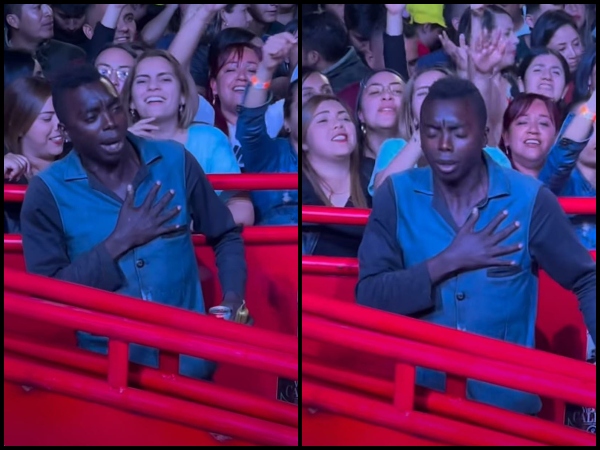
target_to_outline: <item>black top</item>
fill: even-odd
[[[364,226],[320,225],[307,225],[303,224],[302,229],[303,233],[318,233],[319,237],[315,248],[310,254],[322,256],[356,258],[364,231]],[[316,193],[313,186],[303,174],[302,177],[302,205],[325,206]],[[368,186],[374,166],[374,160],[365,158],[361,163],[361,183],[363,188],[364,194],[367,199],[369,208],[371,205],[371,198],[368,192]],[[355,207],[350,199],[346,205],[347,208]]]

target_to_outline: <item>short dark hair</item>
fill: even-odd
[[[58,118],[60,122],[64,122],[66,116],[66,112],[70,107],[65,100],[67,92],[83,86],[95,83],[101,81],[101,76],[96,68],[88,64],[78,66],[73,66],[57,75],[53,80],[52,89],[53,104]]]
[[[457,100],[467,100],[472,106],[482,129],[485,129],[487,125],[487,110],[484,99],[476,86],[470,81],[454,76],[441,78],[432,85],[422,105],[422,112],[427,105],[434,101]]]
[[[564,26],[571,26],[579,35],[579,33],[576,23],[570,15],[564,11],[560,10],[553,10],[551,11],[547,11],[541,15],[531,33],[530,42],[531,40],[531,47],[546,47],[551,40],[558,29]]]
[[[353,31],[364,40],[368,40],[376,33],[384,30],[386,21],[386,10],[383,4],[345,4],[344,11],[344,21],[348,31]]]
[[[29,77],[33,76],[35,65],[35,61],[31,53],[23,51],[10,49],[4,51],[4,88],[6,89],[11,83],[20,78]]]
[[[303,18],[302,31],[302,48],[305,52],[316,51],[327,62],[334,63],[343,58],[347,52],[350,45],[348,34],[343,22],[334,14],[330,12],[323,12],[309,14]]]
[[[84,16],[86,12],[88,4],[50,4],[53,10],[59,10],[64,13],[67,17],[76,18],[80,18]]]

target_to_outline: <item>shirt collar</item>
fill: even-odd
[[[130,133],[128,133],[126,138],[132,144],[140,157],[140,160],[143,167],[147,166],[161,157],[159,149],[159,141],[152,141],[141,138]],[[67,181],[72,181],[82,179],[87,179],[88,175],[83,166],[79,154],[74,148],[64,159],[64,160],[67,165],[64,178]]]
[[[350,61],[358,57],[354,48],[355,47],[350,47],[347,53],[338,61],[322,72],[322,74],[326,76],[331,73],[338,68]]]
[[[488,174],[489,186],[487,199],[490,199],[510,195],[510,183],[504,169],[492,160],[491,157],[484,152],[483,154],[484,160],[488,170]],[[414,188],[415,192],[432,196],[434,195],[432,171],[430,167],[424,170],[416,172],[419,175],[414,178]]]

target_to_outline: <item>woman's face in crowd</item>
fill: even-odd
[[[303,149],[316,158],[323,159],[334,159],[351,155],[355,149],[357,144],[357,137],[356,128],[350,117],[350,115],[345,107],[337,101],[333,100],[327,100],[322,102],[315,110],[312,120],[308,126],[306,134],[306,139],[303,143]]]
[[[414,119],[418,124],[420,116],[422,104],[428,93],[431,86],[438,80],[446,77],[447,75],[438,71],[428,71],[418,76],[414,83],[414,90],[411,102],[411,106]]]
[[[578,32],[569,25],[564,25],[555,32],[547,47],[560,53],[565,58],[569,65],[570,72],[574,73],[581,59],[584,50]]]
[[[530,168],[541,169],[553,143],[557,132],[556,127],[546,106],[541,100],[534,100],[528,110],[514,120],[503,135],[505,144],[510,148],[512,156],[514,162],[521,166]]]
[[[306,78],[302,84],[302,100],[303,104],[311,98],[316,95],[333,95],[333,90],[328,80],[325,76],[318,72],[314,72]]]
[[[63,151],[64,138],[63,134],[59,128],[59,122],[54,109],[52,101],[52,97],[49,97],[44,104],[40,112],[30,128],[21,139],[21,148],[25,156],[42,158],[55,157],[59,156]]]
[[[586,17],[586,4],[565,4],[564,9],[574,20],[578,28],[581,29],[585,23]]]
[[[580,154],[578,162],[583,165],[587,167],[595,169],[596,167],[596,125],[594,122],[594,129],[593,134],[588,143],[584,149]]]
[[[398,76],[389,72],[380,72],[370,78],[367,82],[362,94],[359,115],[360,122],[365,124],[368,129],[383,129],[398,128],[399,115],[404,87],[404,81]]]
[[[125,50],[117,48],[109,48],[98,55],[95,65],[100,74],[108,78],[120,94],[135,64],[135,59]]]
[[[515,61],[518,39],[516,36],[512,19],[506,14],[495,14],[496,30],[500,33],[501,39],[506,45],[501,63],[500,64],[500,68],[505,68],[514,65]]]
[[[563,66],[558,58],[551,54],[537,56],[531,63],[527,69],[523,80],[526,93],[533,93],[545,96],[555,101],[559,101],[564,96],[566,85],[566,75],[564,71]]]
[[[170,62],[164,58],[160,57],[150,57],[140,61],[137,65],[135,76],[132,86],[132,107],[137,110],[139,116],[143,119],[152,117],[159,119],[161,118],[170,119],[177,116],[179,109],[185,102],[182,92],[180,80],[178,79]]]
[[[260,60],[255,51],[249,48],[244,48],[241,58],[236,52],[231,52],[226,62],[217,75],[216,79],[211,80],[211,87],[214,93],[218,96],[222,107],[230,111],[235,111],[238,105],[242,104],[245,91],[250,80],[256,73]]]
[[[223,24],[223,29],[228,28],[247,28],[252,20],[252,16],[250,14],[249,9],[249,4],[235,4],[231,13],[224,11],[222,12]]]

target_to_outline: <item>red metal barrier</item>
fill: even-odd
[[[440,346],[438,341],[449,330],[413,319],[382,313],[375,314],[371,319],[391,325],[387,332],[364,331],[373,324],[358,326],[349,324],[354,313],[361,312],[363,318],[369,316],[362,307],[347,305],[342,307],[321,297],[303,295],[303,332],[303,406],[310,406],[350,417],[378,426],[383,426],[406,432],[412,430],[418,435],[457,445],[481,444],[510,445],[510,438],[506,436],[489,441],[486,433],[472,430],[467,437],[463,435],[466,431],[457,426],[439,434],[432,434],[430,428],[421,434],[417,425],[404,423],[406,410],[410,411],[415,407],[422,411],[534,441],[539,444],[566,445],[595,445],[595,436],[578,430],[513,413],[465,399],[464,382],[465,378],[482,380],[579,404],[595,405],[595,366],[581,365],[581,373],[558,374],[551,371],[565,362],[564,358],[538,352],[537,361],[541,366],[523,368],[522,362],[514,359],[506,350],[511,345],[482,337],[464,334]],[[414,398],[414,384],[407,381],[398,370],[408,368],[407,364],[441,370],[460,378],[462,391],[443,394],[419,388]],[[363,361],[363,355],[377,355],[380,365],[383,360],[396,361],[396,375],[372,377],[363,373],[369,369],[363,365],[357,374],[355,367],[348,369],[356,359]],[[464,344],[469,337],[473,339],[474,351],[472,356],[465,352]],[[422,335],[420,339],[398,339],[393,334]],[[434,419],[416,415],[439,432]],[[487,353],[476,357],[480,344],[487,344]],[[527,356],[522,348],[512,345],[517,355]],[[331,388],[324,388],[322,384],[342,386],[342,391]],[[432,341],[434,345],[425,344],[421,341]],[[326,354],[320,352],[325,348],[331,351]],[[348,394],[349,390],[362,394]]]
[[[339,308],[339,302],[314,295],[302,295],[302,313],[370,331],[384,333],[391,336],[455,351],[478,358],[489,358],[492,354],[494,361],[517,365],[524,369],[538,370],[542,368],[549,373],[567,377],[574,382],[579,382],[596,384],[596,372],[594,367],[587,363],[545,353],[489,338],[448,328],[443,328],[426,322],[381,311],[369,309],[369,313],[365,315],[365,307],[345,303],[343,308]]]
[[[182,424],[211,429],[229,436],[234,436],[264,445],[275,445],[298,446],[297,429],[229,412],[149,392],[140,391],[136,389],[114,389],[104,382],[93,378],[35,363],[17,357],[4,355],[5,364],[4,371],[5,379],[20,384],[27,383],[60,393],[81,398],[141,414],[148,415],[168,421],[174,421]]]
[[[353,301],[358,265],[356,259],[302,256],[303,291],[303,347],[303,406],[318,408],[318,414],[303,413],[303,441],[316,446],[326,441],[339,445],[351,445],[358,440],[368,445],[405,445],[407,433],[455,445],[482,444],[509,445],[506,435],[486,441],[485,432],[473,440],[454,432],[461,427],[451,428],[440,434],[416,431],[426,422],[435,428],[430,417],[416,415],[416,424],[406,424],[406,411],[415,407],[424,412],[550,445],[595,445],[595,435],[563,426],[565,403],[596,407],[596,371],[590,364],[500,342],[349,304]],[[540,295],[536,339],[540,348],[583,360],[585,353],[585,327],[572,294],[565,291],[542,272],[540,276]],[[466,378],[477,379],[541,395],[544,407],[540,416],[555,422],[520,415],[466,399]],[[302,223],[354,225],[365,226],[370,210],[314,207],[302,207]],[[446,394],[419,388],[413,390],[415,365],[433,368],[449,373]],[[596,214],[595,198],[560,198],[560,203],[568,214]],[[387,427],[386,438],[378,438]]]
[[[294,190],[298,189],[298,174],[271,174],[267,175],[257,174],[245,174],[241,175],[235,174],[233,175],[208,175],[208,178],[215,190],[253,190],[283,190],[287,189]],[[4,202],[22,202],[26,191],[27,186],[21,185],[10,185],[8,184],[4,186]]]
[[[371,210],[364,209],[344,208],[331,208],[303,206],[302,209],[302,223],[328,224],[351,225],[365,225]],[[596,215],[596,198],[577,198],[579,197],[567,198],[558,198],[561,205],[567,214],[575,214]]]
[[[277,400],[277,377],[298,380],[297,302],[298,268],[298,228],[294,226],[277,227],[246,227],[243,232],[248,267],[247,302],[256,326],[249,328],[146,302],[140,307],[140,301],[24,273],[21,236],[5,235],[4,265],[18,270],[5,269],[5,349],[5,445],[215,445],[219,442],[198,427],[235,437],[224,445],[298,445],[298,408]],[[276,175],[210,175],[209,179],[216,190],[296,190],[299,177],[295,174]],[[192,236],[207,308],[220,302],[221,296],[214,256],[203,236]],[[221,362],[212,385],[176,375],[177,355],[181,352]],[[74,329],[110,336],[109,358],[74,349]],[[161,349],[159,371],[127,362],[127,344],[130,340]],[[21,202],[26,188],[22,186],[5,186],[5,201]],[[41,388],[24,394],[20,384]],[[30,295],[62,305],[32,299]],[[264,258],[269,253],[276,254],[278,258]]]

